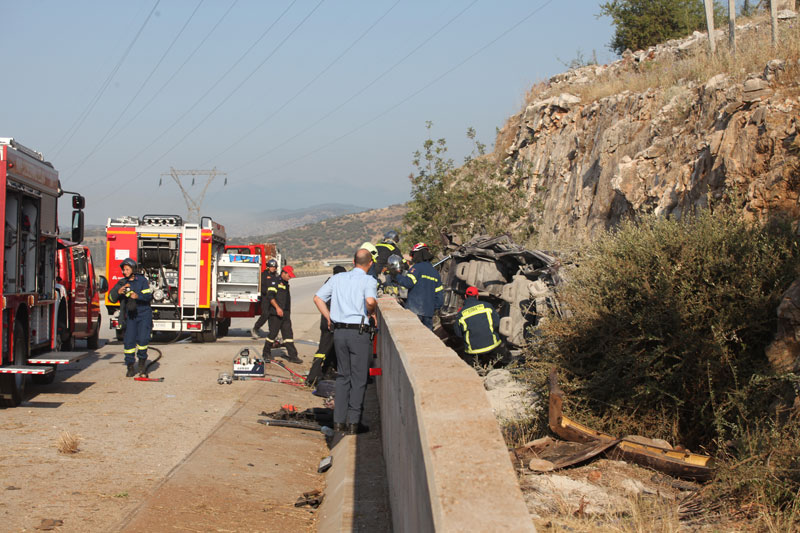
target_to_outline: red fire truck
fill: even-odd
[[[146,215],[141,218],[128,216],[110,219],[107,224],[106,275],[112,288],[122,275],[119,265],[122,260],[129,257],[137,261],[140,273],[149,280],[152,291],[153,332],[191,333],[195,342],[213,342],[220,334],[225,334],[229,320],[218,300],[217,291],[217,273],[219,258],[223,255],[226,237],[224,227],[208,217],[203,217],[199,223],[184,222],[179,215]],[[124,324],[120,323],[119,304],[110,302],[107,294],[105,302],[109,314],[111,327],[116,330],[117,339],[122,340]]]
[[[248,243],[250,244],[225,245],[225,255],[220,259],[218,288],[220,301],[226,316],[231,317],[254,317],[261,314],[260,297],[260,286],[261,272],[266,269],[267,260],[274,259],[278,262],[278,273],[283,265],[283,258],[275,243]],[[228,318],[227,325],[223,326],[226,332],[230,322]]]
[[[57,315],[61,294],[56,288],[56,257],[58,233],[57,210],[58,199],[62,194],[56,170],[40,153],[26,147],[9,138],[0,138],[0,205],[5,215],[1,268],[3,313],[0,329],[2,340],[2,358],[0,362],[0,405],[14,407],[22,401],[28,376],[32,375],[37,381],[52,382],[55,365],[70,363],[87,354],[51,354],[57,347]],[[83,240],[84,197],[71,192],[74,211],[72,215],[72,240],[78,243]]]
[[[57,289],[63,289],[62,298],[57,311],[57,341],[62,351],[73,351],[76,340],[86,340],[88,349],[93,350],[98,348],[101,323],[101,313],[99,295],[106,292],[108,288],[105,276],[96,276],[90,247],[59,239],[57,254]]]

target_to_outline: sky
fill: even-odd
[[[450,157],[459,163],[473,148],[465,132],[474,127],[479,140],[492,148],[497,128],[521,108],[529,87],[567,69],[565,64],[580,55],[606,63],[617,58],[608,48],[613,31],[609,17],[597,18],[599,1],[585,0],[100,0],[0,0],[3,84],[0,90],[0,134],[41,152],[59,171],[63,189],[82,193],[87,198],[86,219],[88,224],[104,224],[109,216],[187,212],[182,193],[168,174],[171,169],[225,172],[208,185],[201,211],[225,224],[225,218],[250,217],[277,208],[295,209],[322,203],[339,203],[375,208],[409,201],[413,154],[428,137],[447,139]],[[198,200],[208,177],[181,177],[188,194]]]

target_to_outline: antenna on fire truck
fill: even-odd
[[[227,173],[219,171],[215,167],[210,170],[177,170],[170,166],[170,172],[161,174],[162,177],[167,176],[171,177],[178,185],[182,193],[187,206],[188,214],[188,220],[195,222],[199,222],[201,217],[201,206],[208,188],[213,180],[218,176],[225,176],[225,183],[227,186]],[[196,199],[191,196],[181,182],[181,176],[192,176],[192,185],[195,185],[195,176],[207,176],[207,180],[202,190]],[[161,186],[161,178],[158,185]]]

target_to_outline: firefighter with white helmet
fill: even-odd
[[[147,351],[152,329],[152,311],[151,306],[152,294],[149,282],[144,276],[136,273],[138,263],[130,258],[126,258],[119,264],[123,275],[109,293],[109,300],[113,303],[120,302],[120,315],[124,314],[126,327],[123,339],[125,362],[127,368],[126,377],[133,377],[137,372],[143,376],[146,372]],[[138,371],[134,366],[134,362],[138,357]]]

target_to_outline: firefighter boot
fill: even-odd
[[[143,376],[146,376],[146,366],[147,362],[146,359],[141,358],[139,359],[138,368],[138,373]]]
[[[136,374],[136,372],[133,364],[128,364],[127,367],[126,377],[134,377]]]
[[[301,364],[303,361],[298,357],[298,353],[294,343],[290,341],[291,342],[284,342],[287,351],[287,355],[281,356],[289,362],[297,364]]]
[[[266,362],[272,361],[273,359],[271,352],[272,340],[267,339],[262,350],[262,360]]]

